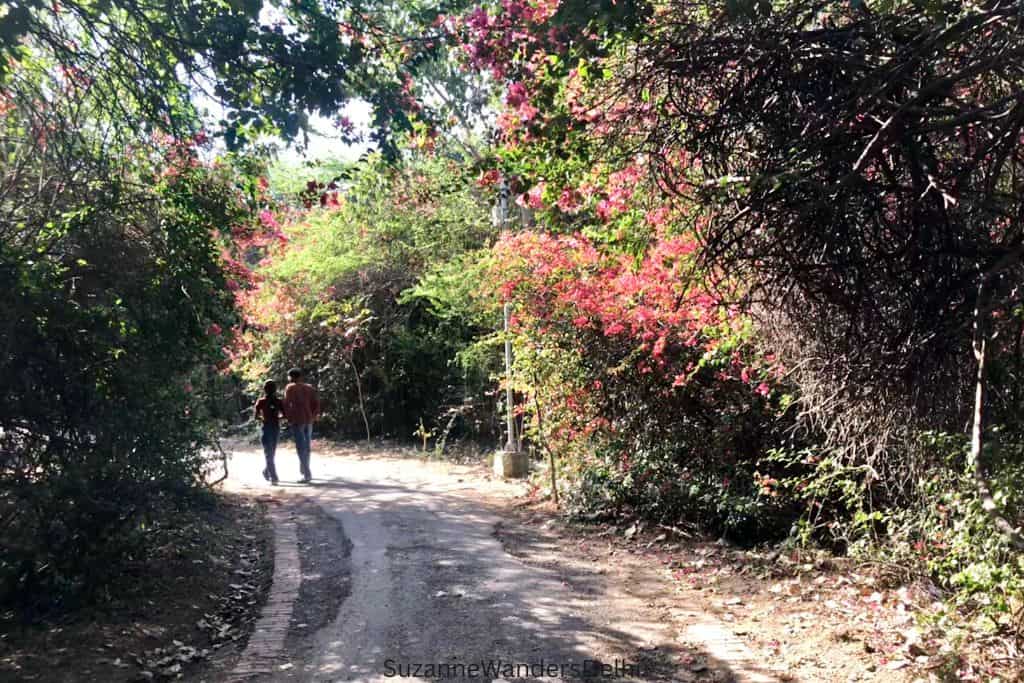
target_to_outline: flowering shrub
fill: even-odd
[[[608,147],[602,137],[621,113],[604,108],[602,58],[615,50],[613,41],[644,22],[644,9],[628,3],[606,5],[506,0],[477,7],[444,23],[463,52],[466,67],[486,72],[500,84],[499,147],[492,162],[482,164],[478,183],[493,189],[503,175],[510,183],[515,202],[544,229],[505,235],[488,256],[488,278],[493,300],[513,302],[513,334],[518,356],[515,388],[521,393],[535,442],[544,442],[562,457],[579,504],[630,506],[643,513],[677,519],[682,511],[742,537],[745,526],[756,536],[784,532],[788,526],[778,514],[785,505],[762,484],[775,479],[759,470],[758,460],[779,437],[775,414],[787,398],[776,382],[777,367],[756,350],[751,322],[730,302],[742,298],[742,288],[721,274],[699,271],[700,235],[709,211],[684,199],[700,163],[678,154],[672,178],[650,174],[653,159]]]
[[[238,293],[247,328],[237,337],[233,368],[255,387],[270,377],[282,377],[291,366],[305,367],[325,400],[324,426],[346,436],[387,435],[408,438],[422,420],[430,430],[436,428],[443,412],[481,394],[488,378],[461,368],[454,357],[483,331],[467,305],[460,306],[456,288],[446,284],[443,302],[423,279],[485,244],[493,233],[485,206],[476,193],[475,183],[450,161],[420,158],[395,168],[373,159],[347,171],[348,180],[325,184],[324,201],[311,203],[309,191],[298,197],[307,207],[281,213],[256,246],[252,286]],[[491,428],[491,419],[481,417],[482,423],[468,426],[467,431],[485,435]]]
[[[45,103],[22,92],[0,120],[9,153],[0,162],[0,210],[11,219],[0,226],[0,284],[11,294],[0,302],[0,345],[6,350],[0,361],[5,409],[0,419],[0,515],[4,520],[0,575],[0,601],[34,610],[101,589],[131,554],[145,552],[150,517],[164,506],[179,503],[202,483],[217,425],[214,366],[223,360],[224,334],[235,322],[229,262],[221,262],[215,230],[225,225],[242,225],[253,218],[231,169],[202,163],[193,140],[138,140],[135,149],[114,148],[94,120],[76,118],[87,108],[57,92]]]
[[[749,322],[712,294],[692,283],[692,239],[665,236],[639,257],[603,249],[581,235],[556,236],[530,231],[504,235],[490,255],[489,278],[496,296],[513,304],[512,328],[518,353],[516,386],[524,395],[525,410],[533,421],[533,437],[564,456],[576,503],[585,507],[631,508],[675,523],[682,513],[746,540],[789,531],[783,504],[763,492],[763,478],[754,476],[766,447],[778,438],[775,416],[782,395],[771,363],[754,346]]]
[[[800,517],[794,529],[797,542],[825,541],[832,549],[891,555],[897,564],[926,572],[951,597],[949,605],[984,622],[987,629],[1021,631],[1024,619],[1021,521],[1020,472],[1022,335],[1020,207],[1024,139],[1020,135],[1020,84],[1004,74],[1010,63],[998,56],[1020,44],[1020,34],[1006,10],[952,4],[935,13],[907,3],[868,14],[850,5],[821,15],[809,4],[661,3],[488,0],[445,23],[468,68],[486,73],[495,84],[497,152],[479,168],[481,186],[493,188],[504,176],[518,204],[545,232],[504,236],[489,261],[492,299],[514,302],[515,382],[534,443],[546,443],[559,455],[577,505],[704,522],[751,538],[783,530],[777,512]],[[971,423],[973,406],[978,436],[973,452],[947,433]],[[769,345],[791,366],[787,385],[773,378],[782,367],[754,350]],[[728,304],[757,302],[758,328]],[[800,416],[800,440],[786,429]]]

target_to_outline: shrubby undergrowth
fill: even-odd
[[[375,157],[353,166],[335,180],[283,200],[312,207],[295,216],[267,214],[264,219],[280,230],[280,242],[257,247],[260,263],[253,264],[256,287],[244,297],[245,331],[238,336],[238,370],[254,387],[272,377],[283,377],[289,367],[302,366],[317,385],[325,405],[322,427],[351,438],[392,437],[409,440],[420,425],[436,436],[455,429],[455,436],[492,437],[495,429],[494,405],[488,396],[490,363],[460,362],[460,354],[496,323],[468,305],[467,292],[475,287],[471,273],[462,268],[472,263],[472,255],[490,244],[494,236],[488,208],[457,163],[443,159],[425,159],[394,168]]]
[[[251,215],[232,168],[200,163],[194,141],[159,137],[138,138],[128,147],[114,124],[104,123],[86,92],[25,65],[16,73],[20,81],[0,99],[0,215],[0,285],[7,294],[0,302],[0,476],[0,526],[4,550],[0,557],[0,602],[41,609],[98,591],[131,554],[143,553],[152,515],[168,505],[180,504],[204,480],[215,433],[209,389],[218,385],[216,364],[224,362],[224,333],[235,321],[233,296],[214,235],[221,226],[244,223]]]

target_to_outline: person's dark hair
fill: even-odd
[[[302,378],[303,374],[302,370],[298,368],[293,368],[288,371],[288,378],[293,381]]]
[[[267,396],[273,396],[276,394],[277,388],[276,382],[272,380],[269,380],[264,383],[263,388],[264,391]]]

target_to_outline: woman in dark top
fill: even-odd
[[[276,485],[278,481],[274,459],[280,431],[280,419],[282,415],[283,405],[276,393],[277,389],[275,381],[268,381],[263,385],[265,395],[256,401],[254,408],[255,415],[262,425],[261,441],[266,459],[266,468],[262,471],[265,479]]]

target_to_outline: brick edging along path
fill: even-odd
[[[283,657],[285,640],[292,616],[294,604],[298,597],[301,583],[301,568],[298,548],[297,525],[287,508],[273,506],[269,512],[274,532],[274,569],[270,593],[246,647],[231,674],[231,679],[237,681],[249,680],[257,676],[273,673],[285,662]]]

